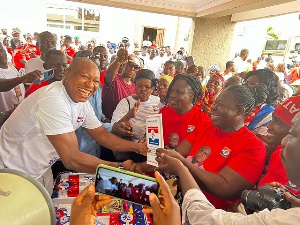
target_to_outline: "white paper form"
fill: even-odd
[[[146,136],[147,146],[151,151],[147,153],[147,164],[158,167],[158,164],[156,160],[155,161],[156,155],[156,149],[159,148],[164,148],[163,130],[162,123],[162,116],[161,114],[157,114],[155,115],[147,116],[146,119]]]

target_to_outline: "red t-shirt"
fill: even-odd
[[[40,55],[41,54],[39,48],[35,45],[31,44],[26,44],[23,46],[23,50],[25,50],[27,47],[29,45],[28,49],[26,54],[27,54],[30,59],[35,58],[35,57]]]
[[[122,99],[132,95],[135,94],[135,85],[136,84],[132,83],[129,85],[122,79],[120,75],[116,75],[114,80],[111,82],[109,86],[104,85],[103,87],[102,98],[102,109],[103,113],[106,117],[107,118],[111,120],[112,116],[113,113],[117,105]]]
[[[25,94],[25,98],[26,98],[31,94],[40,88],[46,86],[50,84],[50,81],[49,83],[46,79],[46,81],[44,81],[39,84],[31,84],[31,86],[26,90]]]
[[[12,56],[13,54],[11,47],[6,47],[8,53]]]
[[[100,82],[103,88],[104,84],[104,77],[107,70],[106,68],[105,71],[104,69],[101,73],[100,71]]]
[[[289,181],[284,165],[281,158],[282,146],[279,145],[276,150],[275,150],[271,156],[267,173],[265,174],[259,183],[258,186],[259,187],[272,182],[276,182],[280,183],[286,187],[289,191],[296,195],[300,195],[300,187],[295,185]]]
[[[18,69],[25,68],[25,65],[20,62],[20,60],[25,59],[25,60],[29,60],[30,59],[28,55],[26,55],[22,48],[16,48],[14,51],[13,56],[14,66]]]
[[[266,151],[263,142],[256,137],[246,126],[233,133],[226,133],[212,125],[211,126],[205,127],[199,126],[195,131],[188,135],[186,139],[193,147],[188,156],[195,156],[200,149],[205,146],[210,147],[211,151],[210,155],[203,163],[203,167],[205,170],[216,174],[226,166],[238,173],[254,185],[260,178],[264,168],[265,163]],[[240,199],[240,197],[226,200],[218,198],[207,193],[205,193],[206,196],[211,203],[217,208],[227,210],[233,201]]]
[[[197,125],[203,122],[207,123],[208,126],[212,123],[210,118],[208,116],[195,106],[193,106],[193,107],[189,112],[182,115],[179,114],[173,109],[169,106],[162,108],[159,113],[163,114],[162,115],[163,126],[164,142],[165,146],[169,145],[169,138],[170,134],[175,133],[179,134],[179,143],[186,138],[187,134],[191,133],[195,128]]]
[[[69,48],[66,48],[66,51],[67,55],[73,58],[75,53],[76,53],[75,49],[71,47],[67,47]],[[72,61],[73,60],[68,60],[68,64],[70,64]]]

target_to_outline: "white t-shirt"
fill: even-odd
[[[169,60],[168,59],[165,55],[164,55],[162,58],[159,54],[159,56],[155,57],[155,59],[159,68],[159,73],[160,75],[163,71],[164,67],[164,63]]]
[[[237,74],[238,73],[240,73],[245,71],[249,71],[248,64],[246,60],[244,62],[240,56],[239,56],[235,58],[234,61],[235,66]]]
[[[14,88],[9,91],[5,92],[0,92],[0,112],[3,112],[11,110],[16,108],[24,98],[25,94],[25,89],[23,84],[19,84]],[[6,69],[4,69],[0,68],[0,78],[3,79],[9,79],[16,78],[18,75],[18,71],[13,67],[10,66]]]
[[[142,46],[145,46],[150,47],[152,44],[152,42],[147,40],[144,40],[142,44]]]
[[[152,71],[155,75],[156,78],[158,79],[160,76],[160,68],[157,62],[156,58],[151,59],[153,60],[149,59],[148,60],[143,63],[145,63],[144,68],[144,69],[148,69]]]
[[[240,213],[234,213],[225,211],[220,209],[216,209],[207,199],[204,194],[200,190],[196,189],[191,189],[186,192],[183,200],[182,209],[182,225],[212,225],[210,224],[219,225],[244,225],[248,224],[263,225],[294,225],[299,223],[300,217],[300,208],[296,207],[285,210],[278,208],[274,209],[270,211],[266,209],[262,211],[245,216]]]
[[[4,166],[10,169],[20,170],[32,176],[37,179],[41,177],[46,171],[59,157],[57,152],[48,139],[46,135],[55,135],[73,132],[81,126],[86,128],[93,129],[101,126],[101,122],[97,118],[89,102],[79,103],[74,103],[67,93],[62,81],[58,81],[39,89],[23,101],[4,124],[0,132],[0,168]]]
[[[8,52],[6,47],[4,47],[4,49],[6,53],[7,57],[7,61],[8,63],[12,63],[12,55],[9,53]],[[2,40],[1,43],[3,43]]]
[[[28,72],[32,72],[36,70],[40,70],[42,72],[46,71],[45,70],[43,66],[44,61],[42,60],[41,60],[40,56],[36,56],[38,57],[29,60],[25,65],[25,74],[30,73]]]
[[[222,73],[221,74],[226,82],[228,79],[232,77],[232,72],[231,72],[228,74],[224,75],[224,72]]]
[[[130,124],[134,126],[132,130],[134,133],[133,139],[135,140],[139,140],[144,137],[146,129],[146,116],[154,114],[156,114],[160,111],[158,106],[160,102],[160,98],[156,96],[150,95],[149,99],[145,102],[141,102],[136,114],[136,117],[129,120]],[[130,109],[132,109],[133,108],[136,101],[132,96],[129,96],[129,97],[122,99],[118,104],[113,114],[112,118],[111,123],[115,123],[117,122],[125,116],[129,111],[129,106],[127,100],[128,98],[130,105]]]

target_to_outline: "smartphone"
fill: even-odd
[[[190,56],[186,57],[186,59],[188,68],[189,67],[194,66],[192,65],[196,65],[195,64],[193,57],[194,56]]]
[[[54,70],[52,69],[51,69],[44,71],[44,72],[41,77],[40,79],[36,80],[32,83],[37,84],[38,84],[42,82],[53,78],[54,76]]]
[[[154,193],[158,196],[160,192],[160,188],[158,183],[156,179],[151,177],[113,167],[101,164],[97,167],[95,183],[96,194],[103,194],[128,201],[137,204],[144,205],[150,208],[149,197],[150,193]]]

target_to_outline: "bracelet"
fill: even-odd
[[[2,117],[5,122],[8,118],[4,112],[0,112],[0,116]]]
[[[122,162],[119,162],[118,164],[118,168],[121,169],[123,169],[124,168]]]

